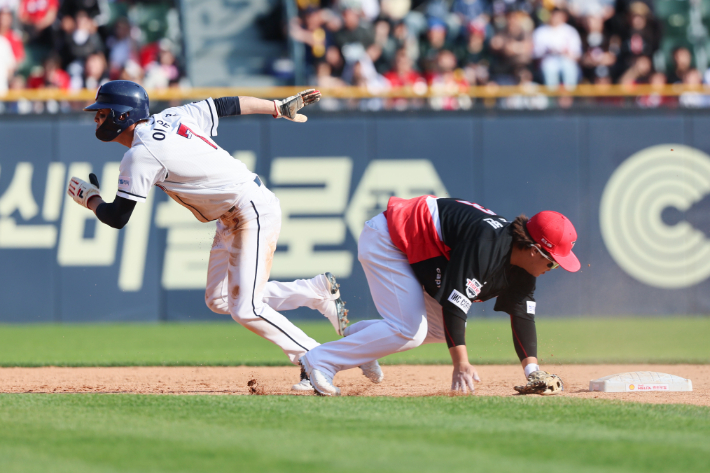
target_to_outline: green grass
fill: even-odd
[[[710,455],[710,408],[680,405],[649,405],[603,401],[535,397],[513,398],[471,397],[389,398],[323,398],[294,396],[181,396],[97,395],[0,395],[0,471],[5,473],[58,472],[309,472],[472,472],[668,472],[706,472]]]
[[[0,366],[40,366],[47,365],[70,366],[187,365],[288,365],[288,360],[278,348],[232,322],[219,323],[179,324],[0,325]],[[710,353],[706,348],[710,335],[710,317],[627,318],[589,318],[543,319],[537,322],[539,357],[546,363],[641,363],[710,363]],[[468,322],[467,341],[471,361],[478,364],[518,363],[512,346],[509,322],[504,319],[479,319]],[[384,363],[421,363],[434,364],[450,362],[448,351],[443,344],[432,344],[385,358]],[[337,338],[328,322],[308,322],[297,324],[316,340],[323,342]]]

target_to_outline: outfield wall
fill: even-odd
[[[282,202],[283,228],[271,278],[287,280],[329,271],[337,275],[353,319],[377,316],[356,253],[356,239],[365,220],[383,210],[390,195],[407,197],[430,193],[463,198],[483,205],[510,219],[521,213],[531,215],[542,209],[558,210],[571,218],[580,235],[575,250],[582,263],[582,271],[572,275],[560,269],[538,280],[538,315],[676,314],[710,313],[710,160],[710,116],[690,112],[634,113],[614,111],[596,113],[467,115],[460,114],[315,115],[304,125],[255,116],[222,120],[216,142],[257,171]],[[146,204],[139,204],[128,226],[121,232],[96,223],[94,216],[64,195],[67,178],[98,173],[106,197],[113,195],[123,146],[98,142],[90,116],[2,119],[0,129],[0,322],[202,320],[227,318],[210,312],[204,305],[203,289],[214,224],[199,224],[190,213],[155,188]],[[491,303],[473,305],[477,316],[493,316]],[[309,309],[292,312],[299,317],[316,317]]]

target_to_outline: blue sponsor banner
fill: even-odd
[[[338,278],[353,319],[377,317],[357,255],[357,241],[364,222],[384,209],[390,196],[411,197],[426,194],[457,197],[476,202],[510,219],[548,209],[562,212],[574,222],[580,236],[575,248],[583,269],[574,275],[559,269],[538,279],[537,316],[558,315],[668,314],[710,313],[710,139],[707,133],[710,117],[688,113],[619,115],[618,113],[572,114],[511,114],[480,116],[419,114],[335,116],[315,115],[304,125],[261,117],[222,119],[216,142],[255,171],[280,199],[283,213],[282,231],[272,269],[273,280],[294,280],[331,270]],[[115,195],[119,163],[126,148],[97,141],[90,116],[47,117],[0,120],[0,322],[93,321],[225,320],[230,316],[211,313],[204,304],[204,289],[214,224],[202,224],[157,188],[136,209],[129,224],[120,232],[98,223],[92,213],[75,204],[64,192],[72,174],[85,178],[92,171],[99,176],[104,197]],[[492,316],[492,303],[473,305],[475,316]],[[284,315],[300,318],[317,318],[321,315],[305,308]]]

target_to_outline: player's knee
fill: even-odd
[[[234,320],[240,323],[249,319],[253,319],[263,312],[263,303],[257,303],[256,299],[252,304],[252,300],[250,298],[239,297],[231,301],[229,312]]]
[[[406,326],[400,327],[400,334],[405,338],[410,341],[413,346],[418,346],[422,344],[427,337],[428,329],[428,324],[426,318],[422,318],[422,320],[418,323],[410,324]]]

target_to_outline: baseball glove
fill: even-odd
[[[297,113],[299,110],[308,105],[313,104],[319,101],[321,97],[320,91],[313,89],[308,89],[286,99],[274,101],[275,113],[273,114],[274,118],[284,118],[295,122],[302,123],[307,122],[307,117]]]
[[[529,394],[552,395],[558,394],[564,390],[564,385],[560,377],[554,374],[551,374],[541,370],[531,372],[527,379],[527,384],[523,386],[515,386],[514,389],[520,394]]]

